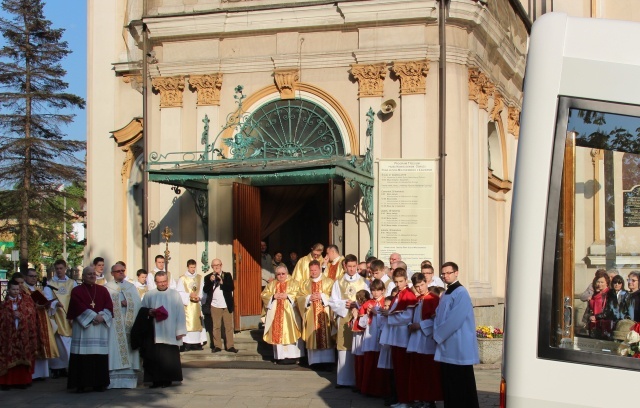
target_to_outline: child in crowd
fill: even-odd
[[[409,333],[408,324],[411,323],[413,315],[413,309],[418,301],[408,285],[407,274],[405,268],[396,268],[393,273],[393,280],[399,292],[396,296],[393,303],[390,308],[386,313],[388,317],[387,324],[384,328],[381,335],[381,343],[386,344],[391,346],[391,350],[395,382],[395,386],[398,402],[395,408],[408,408],[408,405],[411,401],[408,394],[409,376],[409,361],[406,349],[409,338]]]
[[[383,316],[379,313],[385,308],[385,301],[384,294],[386,290],[383,280],[375,279],[371,283],[369,288],[373,298],[363,304],[360,310],[359,326],[364,330],[362,349],[364,356],[363,376],[360,391],[366,395],[378,397],[388,397],[390,392],[389,383],[390,379],[389,370],[378,367],[381,346],[379,340]],[[391,303],[391,299],[388,300],[387,310]]]
[[[355,390],[361,391],[361,387],[364,364],[364,353],[362,350],[362,346],[364,331],[359,325],[359,318],[364,314],[362,307],[365,303],[371,299],[371,295],[368,291],[363,289],[356,293],[356,302],[358,307],[351,310],[354,315],[352,321],[352,354],[354,358],[355,384]]]
[[[441,382],[440,367],[439,363],[434,361],[436,344],[433,338],[433,318],[440,299],[438,295],[429,290],[427,279],[423,274],[413,274],[412,279],[413,287],[418,293],[418,303],[414,310],[413,320],[409,327],[410,335],[407,350],[409,356],[409,399],[413,401],[420,401],[422,406],[430,408],[436,408],[435,401],[443,399]],[[438,289],[444,290],[443,288],[432,286]]]

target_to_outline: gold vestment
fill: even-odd
[[[272,281],[267,285],[260,296],[266,309],[276,293],[286,293],[289,298],[275,300],[270,309],[267,309],[263,338],[266,343],[273,344],[279,344],[283,345],[296,344],[301,335],[302,324],[300,315],[295,305],[300,286],[297,282],[289,277],[285,282]]]
[[[187,331],[194,332],[202,331],[201,314],[201,305],[199,301],[197,302],[190,301],[189,304],[184,306],[185,310],[186,323]],[[203,280],[202,276],[198,274],[192,277],[186,274],[181,277],[186,293],[191,293],[195,292],[197,296],[200,290]]]
[[[333,281],[323,275],[317,283],[310,279],[305,280],[301,286],[297,297],[298,307],[302,316],[303,324],[302,337],[306,344],[306,348],[312,350],[334,348],[334,342],[331,336],[332,318],[332,314],[328,305],[323,305],[322,300],[314,301],[307,307],[306,302],[306,298],[313,293],[323,293],[328,300],[330,297]]]

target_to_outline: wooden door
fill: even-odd
[[[258,187],[237,183],[233,183],[233,248],[235,279],[235,304],[234,323],[236,330],[244,329],[240,323],[240,318],[244,316],[259,316],[262,310],[260,297],[261,289],[260,238],[261,218],[260,191]]]
[[[561,344],[565,342],[572,342],[574,334],[574,315],[573,311],[574,291],[574,274],[575,270],[574,249],[575,225],[575,144],[576,132],[567,132],[565,147],[561,194],[560,228],[562,232],[558,248],[561,253],[559,258],[561,263],[559,270],[562,272],[556,275],[556,297],[560,301],[556,303],[556,316],[561,334],[557,338]]]
[[[328,184],[329,192],[329,206],[330,210],[328,231],[329,243],[338,246],[340,254],[344,254],[344,238],[345,194],[344,181],[330,179]]]

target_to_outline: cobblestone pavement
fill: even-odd
[[[366,397],[347,389],[335,389],[335,373],[318,372],[299,366],[279,366],[271,363],[271,348],[261,344],[255,332],[241,332],[235,336],[235,347],[241,351],[237,354],[224,352],[212,354],[208,348],[202,351],[182,353],[184,380],[182,384],[162,389],[152,389],[142,386],[132,390],[111,390],[81,394],[66,392],[66,379],[50,379],[35,383],[27,390],[13,390],[0,392],[0,404],[4,407],[114,407],[173,407],[198,408],[227,407],[231,408],[244,407],[258,408],[263,407],[337,407],[384,407],[382,400]],[[499,407],[499,394],[500,371],[499,366],[480,366],[475,370],[481,408]],[[438,403],[439,408],[443,407],[443,403]]]

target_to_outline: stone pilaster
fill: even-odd
[[[220,106],[220,91],[222,84],[223,73],[214,73],[216,74],[200,75],[191,75],[188,80],[190,85],[197,90],[197,106]]]
[[[152,79],[152,86],[160,92],[161,99],[160,102],[160,108],[181,107],[183,99],[183,92],[185,84],[183,76],[174,76],[172,77],[156,77]]]
[[[401,86],[400,91],[401,95],[426,94],[426,78],[429,72],[429,61],[425,58],[424,60],[410,61],[395,61],[392,68],[394,72],[400,79]]]
[[[386,63],[377,63],[375,64],[352,64],[350,72],[359,84],[359,92],[358,96],[361,98],[366,97],[382,97],[383,93],[384,83],[387,73]]]
[[[276,85],[278,90],[279,90],[281,99],[294,99],[295,97],[296,85],[299,80],[299,73],[298,69],[276,69],[273,74]]]

